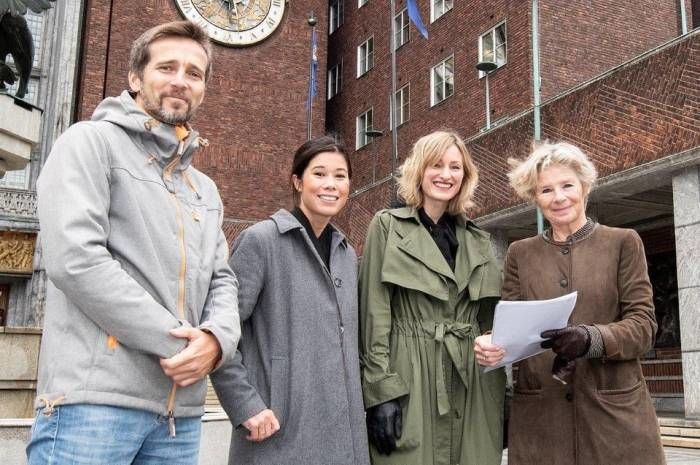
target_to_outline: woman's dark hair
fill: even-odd
[[[300,179],[313,158],[320,153],[325,152],[333,152],[341,154],[347,163],[348,169],[348,178],[352,179],[352,170],[349,156],[347,150],[343,144],[338,142],[331,136],[323,136],[317,138],[308,140],[298,148],[294,155],[292,164],[291,175],[295,175]]]

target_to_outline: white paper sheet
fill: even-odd
[[[492,343],[503,347],[506,351],[504,359],[496,366],[484,368],[484,373],[538,354],[550,349],[541,349],[540,344],[544,339],[540,337],[540,333],[549,329],[558,329],[566,326],[575,305],[577,297],[577,292],[571,293],[554,299],[534,301],[501,301],[496,305],[492,335]]]

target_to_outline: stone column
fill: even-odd
[[[675,173],[672,181],[673,195],[679,301],[679,308],[684,386],[685,417],[700,419],[700,239],[700,178],[700,166],[695,165]]]

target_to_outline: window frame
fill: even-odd
[[[342,58],[339,62],[332,67],[328,69],[327,78],[327,100],[331,100],[331,99],[339,94],[342,89],[342,83],[343,63]],[[335,73],[335,78],[333,81],[331,77]]]
[[[454,54],[452,54],[439,62],[439,63],[431,67],[430,76],[430,96],[431,108],[451,97],[455,92],[455,67]],[[436,98],[437,97],[435,91],[436,85],[437,67],[444,66],[446,71],[446,63],[450,60],[452,60],[452,91],[448,96],[445,91],[446,89],[445,83],[448,81],[443,76],[442,80],[443,88],[442,90],[443,94],[443,98],[438,101]]]
[[[356,70],[357,72],[356,77],[359,78],[364,75],[368,73],[374,66],[374,35],[372,35],[359,45],[357,47],[357,65]],[[360,58],[363,57],[364,59],[365,68],[364,69],[360,66],[364,61]],[[367,46],[366,50],[363,54],[362,49],[366,44]],[[371,50],[369,50],[369,45],[371,41]]]
[[[454,8],[454,0],[431,0],[430,5],[430,22],[431,24],[450,11]],[[436,5],[440,2],[442,10],[439,15],[436,16]],[[448,2],[450,4],[449,8],[445,8],[445,6]]]
[[[407,7],[406,7],[394,16],[394,25],[395,31],[393,43],[394,47],[394,50],[397,50],[410,41],[410,19],[409,19]],[[397,40],[400,37],[402,40],[399,44]],[[399,21],[396,20],[400,17]]]
[[[410,117],[410,82],[403,86],[394,93],[394,98],[393,102],[395,113],[400,111],[401,119],[397,118],[397,123],[396,128],[400,127],[409,121]],[[390,110],[389,127],[394,129],[394,116]],[[401,94],[401,104],[397,105],[397,97]]]
[[[499,69],[508,63],[508,55],[507,48],[508,44],[507,35],[507,20],[504,19],[485,32],[479,35],[478,40],[478,62],[484,61],[484,38],[490,34],[493,46],[493,51],[494,63],[496,63],[497,67],[492,73],[498,69]],[[503,28],[503,34],[504,40],[501,45],[496,45],[496,30],[502,26]],[[503,48],[503,60],[501,64],[496,60],[497,56],[497,51],[499,47]],[[482,78],[487,74],[483,71],[479,71],[479,78]]]
[[[344,0],[331,0],[329,3],[329,35],[333,34],[343,23],[344,19]]]
[[[368,130],[373,129],[373,107],[371,107],[356,117],[356,140],[355,149],[359,150],[369,144],[370,140],[366,133]],[[363,120],[363,125],[362,130],[360,124],[361,120]],[[369,124],[368,122],[367,115],[369,115]]]

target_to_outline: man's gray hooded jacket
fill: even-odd
[[[38,207],[44,263],[49,278],[38,382],[36,408],[46,407],[47,402],[60,404],[91,403],[142,409],[165,415],[172,382],[163,372],[158,360],[171,357],[185,348],[186,340],[169,336],[169,330],[182,326],[195,326],[213,333],[222,347],[222,363],[233,357],[240,334],[237,304],[237,281],[228,264],[228,247],[222,228],[223,208],[215,183],[189,164],[202,139],[193,131],[180,145],[173,127],[158,122],[139,109],[127,91],[118,97],[105,99],[96,109],[91,121],[74,124],[56,142],[38,181]],[[205,380],[177,390],[174,416],[195,416],[203,414],[206,385]]]

